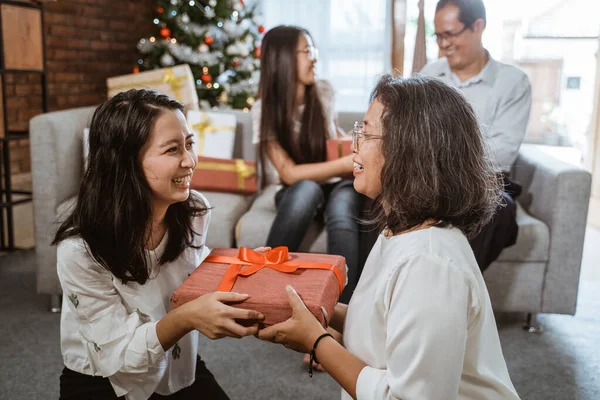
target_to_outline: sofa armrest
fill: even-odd
[[[544,222],[549,227],[550,235],[549,258],[544,280],[542,297],[541,312],[574,314],[576,309],[577,296],[584,239],[591,186],[591,174],[582,167],[563,162],[542,151],[534,145],[523,145],[513,171],[514,176],[523,186],[523,192],[519,200],[528,213]]]
[[[57,228],[57,209],[60,204],[76,194],[78,189],[83,167],[82,142],[83,130],[91,117],[94,107],[83,108],[44,114],[34,117],[30,122],[30,146],[32,171],[33,198],[37,268],[37,289],[39,293],[54,294],[60,294],[61,290],[56,271],[56,249],[50,245]]]

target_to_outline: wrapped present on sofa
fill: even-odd
[[[327,139],[327,160],[329,161],[341,158],[347,155],[352,154],[352,142],[351,138],[342,138],[338,139]]]
[[[239,159],[222,159],[198,156],[198,161],[191,180],[190,187],[195,190],[244,194],[252,194],[257,192],[257,175],[256,162]]]
[[[198,111],[189,111],[187,114],[187,121],[196,138],[196,153],[200,156],[229,159],[233,157],[236,127],[236,117],[234,114]]]
[[[164,94],[179,101],[184,104],[187,110],[198,110],[198,98],[195,81],[190,68],[187,64],[177,65],[177,66],[146,71],[138,73],[107,78],[108,97],[112,97],[118,93],[132,89],[152,89]]]
[[[287,247],[278,247],[265,253],[259,253],[247,248],[236,249],[214,249],[198,268],[194,271],[174,293],[171,298],[173,309],[206,294],[217,291],[225,292],[230,291],[249,294],[248,300],[232,306],[239,308],[250,309],[261,312],[265,317],[263,324],[268,326],[287,320],[292,314],[285,288],[289,285],[293,286],[308,308],[319,320],[324,327],[327,323],[321,307],[325,309],[328,316],[332,316],[337,303],[346,281],[345,260],[343,256],[306,253],[288,253]]]

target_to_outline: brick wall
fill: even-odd
[[[151,32],[153,11],[156,4],[154,0],[125,1],[121,0],[60,0],[45,4],[45,27],[48,111],[52,111],[94,105],[106,98],[106,77],[130,73],[137,59],[136,44],[141,37]],[[7,113],[10,129],[17,130],[27,130],[29,119],[42,112],[41,92],[38,75],[16,74],[7,76]],[[25,139],[12,144],[11,155],[12,172],[16,174],[30,171],[29,142]]]

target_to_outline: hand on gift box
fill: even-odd
[[[258,323],[264,319],[264,315],[256,311],[234,308],[225,303],[239,303],[248,299],[250,295],[230,292],[214,292],[202,296],[181,306],[182,311],[187,314],[189,323],[191,328],[199,331],[210,339],[219,339],[227,336],[237,338],[252,335],[256,335],[258,331]],[[242,326],[235,321],[240,320],[248,321],[251,326]]]
[[[326,331],[318,320],[305,305],[297,293],[291,286],[286,286],[287,294],[293,313],[291,318],[283,322],[261,330],[257,333],[260,339],[282,344],[287,348],[304,353],[309,353],[312,349],[315,340]],[[322,308],[324,315],[327,315],[325,309]]]

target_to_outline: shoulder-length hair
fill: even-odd
[[[277,26],[267,32],[263,39],[261,47],[261,71],[259,89],[262,104],[261,108],[260,131],[261,135],[260,158],[264,177],[264,166],[266,142],[273,137],[297,164],[319,162],[326,160],[326,141],[329,135],[324,109],[316,85],[306,86],[303,114],[301,120],[301,126],[299,135],[294,134],[295,117],[299,104],[296,104],[297,78],[297,45],[301,34],[310,37],[309,32],[303,28],[292,26]]]
[[[149,279],[150,273],[146,257],[145,246],[152,215],[151,202],[151,191],[141,167],[140,151],[148,140],[155,121],[165,111],[184,111],[183,105],[177,101],[151,90],[130,90],[119,94],[101,104],[95,111],[90,124],[89,141],[89,162],[80,187],[74,209],[58,229],[52,244],[56,245],[69,237],[82,237],[92,257],[123,282],[134,281],[142,285]],[[193,216],[207,213],[206,206],[201,199],[190,195],[186,201],[173,204],[168,208],[165,218],[168,235],[165,251],[160,257],[159,264],[170,262],[178,258],[186,248],[193,247],[194,231],[192,225]]]
[[[459,228],[468,237],[475,236],[492,217],[500,201],[500,181],[487,155],[479,125],[472,108],[460,92],[435,78],[415,77],[404,79],[386,75],[381,78],[372,92],[371,101],[377,100],[385,107],[381,117],[382,132],[381,149],[384,160],[381,175],[382,190],[375,203],[374,222],[380,227],[387,227],[395,234],[418,226],[428,219],[438,221],[437,226],[453,226]]]

